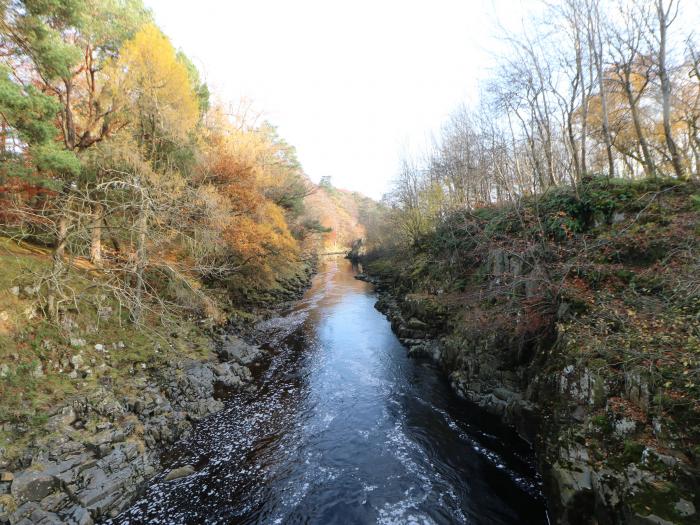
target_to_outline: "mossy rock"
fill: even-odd
[[[658,480],[653,484],[645,483],[626,499],[626,503],[634,513],[641,517],[657,516],[674,524],[699,524],[700,520],[696,511],[689,515],[690,508],[684,502],[692,502],[693,495],[681,493],[675,484],[669,481]]]

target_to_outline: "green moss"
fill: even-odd
[[[695,195],[691,195],[690,200],[693,207],[696,211],[700,211],[700,194],[693,194]]]
[[[628,503],[633,510],[639,514],[645,516],[653,514],[675,523],[686,523],[687,521],[675,510],[675,505],[683,496],[674,483],[667,481],[658,481],[653,485],[645,484],[629,498]],[[685,499],[692,500],[692,496],[686,495]]]
[[[0,421],[12,425],[9,430],[0,435],[0,444],[5,450],[5,455],[19,453],[32,439],[45,434],[45,425],[52,410],[74,396],[87,395],[96,388],[103,376],[109,377],[116,395],[133,390],[134,369],[144,364],[148,369],[163,366],[170,360],[188,357],[199,359],[211,357],[211,344],[208,335],[195,321],[181,318],[174,322],[163,322],[163,318],[154,314],[147,315],[142,326],[136,328],[128,322],[128,314],[101,284],[98,278],[89,272],[70,268],[66,277],[74,298],[69,309],[63,311],[64,321],[70,321],[70,330],[49,321],[39,314],[30,319],[27,315],[41,300],[37,298],[13,295],[6,289],[12,286],[34,285],[38,276],[50,267],[50,255],[47,250],[21,246],[0,237],[0,311],[4,313],[0,328],[0,363],[7,366],[6,377],[0,378]],[[89,368],[90,373],[83,377],[71,378],[69,359],[79,353],[84,363],[79,374]],[[99,306],[112,308],[112,314],[102,320],[97,314]],[[77,349],[70,345],[70,338],[83,338],[86,344]],[[106,346],[107,352],[95,350],[96,343]]]
[[[622,459],[625,464],[634,463],[638,463],[641,461],[643,452],[645,447],[643,444],[633,441],[629,440],[625,440],[623,447]]]
[[[613,427],[612,423],[605,413],[591,417],[591,421],[594,427],[594,430],[599,433],[606,436],[612,434]]]

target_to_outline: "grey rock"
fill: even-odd
[[[557,485],[561,503],[565,508],[572,502],[577,494],[583,492],[589,492],[593,490],[591,470],[588,466],[581,464],[576,465],[579,470],[575,470],[563,467],[560,463],[556,462],[552,468],[552,475]]]
[[[30,297],[34,297],[39,294],[40,286],[36,285],[29,285],[22,288],[22,292],[25,296]]]
[[[614,508],[618,506],[621,500],[620,485],[620,475],[608,469],[602,469],[592,472],[592,482],[596,495],[608,508]]]
[[[69,341],[71,346],[75,348],[80,348],[85,347],[86,343],[85,339],[71,337]]]
[[[75,411],[72,406],[68,406],[60,409],[57,413],[50,417],[47,423],[47,428],[52,431],[56,431],[64,427],[72,424],[76,421],[77,417]]]
[[[113,310],[111,306],[102,306],[98,308],[98,314],[99,318],[103,320],[107,320],[112,316],[113,312]]]
[[[572,413],[572,417],[575,421],[580,422],[580,423],[585,421],[586,417],[586,411],[584,407],[578,404]]]
[[[44,376],[43,368],[41,362],[37,362],[33,369],[31,371],[30,375],[34,378],[40,378]]]
[[[164,479],[166,482],[185,477],[189,476],[195,472],[194,466],[190,465],[187,465],[174,469],[169,472]]]
[[[27,501],[36,502],[40,501],[59,488],[60,484],[59,480],[55,476],[43,472],[33,471],[25,471],[16,476],[12,484],[11,491],[12,496],[19,502],[25,502]]]
[[[70,362],[72,366],[73,366],[75,370],[79,370],[83,365],[84,364],[84,360],[82,356],[79,354],[77,354],[70,357]]]
[[[63,492],[58,491],[54,491],[54,492],[41,500],[40,505],[43,510],[51,512],[57,509],[62,507],[66,504],[68,500],[68,496]]]
[[[63,513],[64,517],[66,523],[72,525],[93,525],[94,522],[90,514],[87,509],[78,505],[75,505]]]
[[[693,516],[696,512],[695,505],[691,502],[682,498],[674,504],[674,508],[678,514],[683,517]]]
[[[429,325],[426,323],[414,317],[411,317],[407,323],[408,328],[414,330],[424,330],[428,329]]]
[[[625,213],[621,212],[614,212],[612,218],[612,223],[615,224],[624,221],[626,217]]]
[[[619,436],[623,436],[631,433],[636,430],[636,424],[634,420],[623,418],[614,422],[614,433]]]
[[[508,264],[508,260],[507,256],[505,252],[501,250],[494,250],[490,252],[489,257],[488,265],[490,270],[491,275],[496,277],[502,275],[506,270]]]
[[[493,393],[501,400],[509,402],[522,399],[522,395],[519,393],[511,391],[505,388],[494,388]]]
[[[558,320],[564,320],[568,318],[570,316],[571,308],[569,304],[565,302],[563,302],[559,304],[557,311],[556,316]]]
[[[241,365],[247,366],[261,359],[264,353],[257,347],[249,344],[236,336],[228,335],[224,341],[219,352],[221,358],[226,361],[233,361]]]
[[[18,525],[30,525],[34,524],[47,525],[60,525],[64,522],[56,514],[43,510],[36,502],[26,502],[17,509],[10,517],[10,523]]]
[[[646,374],[643,370],[635,369],[625,373],[625,394],[627,398],[645,410],[649,408],[650,400],[653,394]]]
[[[627,523],[634,525],[676,525],[675,523],[664,519],[654,514],[644,515],[639,514],[635,514],[627,519]]]

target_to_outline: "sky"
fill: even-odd
[[[295,147],[305,172],[315,181],[330,175],[334,186],[360,192],[377,199],[391,188],[402,152],[422,149],[457,105],[476,102],[481,81],[488,77],[501,27],[517,28],[533,1],[525,0],[357,0],[350,2],[325,0],[146,0],[162,30],[192,59],[219,100],[238,107],[242,99],[252,104],[254,112],[278,127],[280,135]]]

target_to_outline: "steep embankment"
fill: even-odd
[[[65,278],[74,299],[63,307],[60,322],[51,322],[43,316],[41,290],[36,280],[51,267],[50,250],[0,239],[0,443],[0,523],[38,522],[87,524],[117,513],[133,499],[142,484],[161,469],[160,454],[163,449],[192,430],[198,420],[222,408],[228,393],[254,387],[250,367],[266,357],[261,349],[238,338],[219,323],[228,317],[240,328],[266,313],[253,305],[261,302],[266,310],[300,295],[308,284],[313,267],[303,263],[266,289],[256,289],[249,302],[233,303],[224,288],[211,295],[222,297],[220,303],[208,303],[209,315],[163,318],[156,309],[144,316],[142,325],[134,328],[127,311],[109,291],[107,277],[84,259],[74,258]],[[169,476],[187,475],[179,470]],[[193,279],[193,288],[202,285]]]
[[[149,275],[153,293],[162,303],[147,304],[141,324],[134,327],[129,312],[113,289],[108,266],[97,267],[81,256],[66,259],[68,269],[63,278],[67,294],[59,306],[60,318],[52,322],[46,315],[46,277],[52,269],[51,249],[0,238],[0,412],[0,523],[16,523],[22,520],[85,523],[115,515],[134,499],[141,485],[161,470],[160,452],[190,432],[198,420],[221,409],[228,393],[255,387],[250,369],[266,357],[264,351],[232,334],[245,333],[258,320],[303,293],[313,272],[316,253],[346,249],[352,239],[363,236],[362,209],[375,203],[355,193],[318,186],[306,199],[296,225],[300,254],[297,260],[274,268],[273,276],[260,277],[261,271],[245,267],[227,280],[203,280],[193,273],[179,273],[176,280]],[[172,476],[189,474],[177,471]]]
[[[367,217],[380,205],[371,199],[356,192],[335,188],[327,184],[320,184],[305,200],[305,216],[308,223],[317,223],[324,233],[319,244],[319,251],[326,253],[339,253],[347,251],[354,240],[365,237]]]
[[[515,426],[537,449],[551,511],[559,523],[634,523],[638,524],[699,523],[700,495],[700,201],[697,186],[669,181],[626,182],[592,179],[577,190],[558,190],[514,207],[482,209],[454,214],[407,252],[365,262],[370,279],[377,281],[381,297],[377,307],[386,313],[411,354],[430,356],[442,364],[458,394]]]

